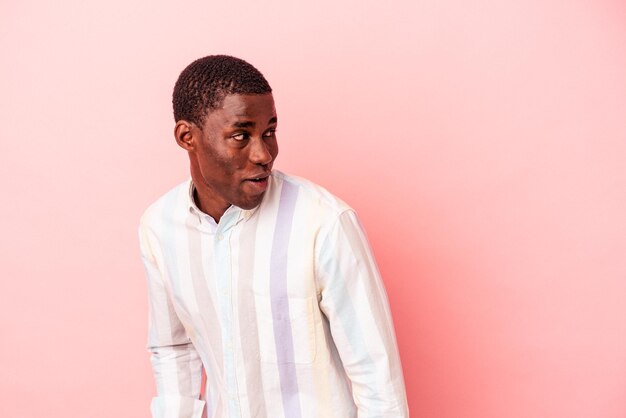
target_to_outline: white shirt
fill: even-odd
[[[306,180],[274,171],[261,204],[251,211],[231,206],[217,223],[193,204],[193,183],[189,180],[171,190],[148,208],[142,217],[139,230],[142,258],[147,272],[150,308],[148,342],[158,393],[151,405],[153,418],[201,418],[203,412],[210,418],[405,418],[408,413],[403,377],[391,316],[384,287],[364,233],[353,210],[326,190]],[[201,395],[202,369],[206,372],[206,389]]]

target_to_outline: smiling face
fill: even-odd
[[[244,209],[252,209],[260,204],[267,186],[273,163],[278,153],[276,134],[277,118],[272,93],[256,95],[229,94],[224,98],[222,107],[209,112],[201,127],[191,122],[181,120],[176,125],[175,134],[178,144],[189,152],[191,175],[197,192],[196,201],[200,209],[218,221],[229,206],[234,205]]]

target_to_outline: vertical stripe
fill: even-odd
[[[209,258],[209,254],[204,254],[209,250],[202,247],[202,233],[197,230],[197,218],[189,216],[186,225],[188,233],[188,259],[190,266],[190,270],[193,287],[200,318],[203,326],[200,330],[198,340],[209,346],[202,347],[205,355],[206,361],[211,361],[211,370],[215,371],[221,369],[218,365],[222,365],[221,335],[219,323],[216,319],[217,315],[209,290],[208,277],[204,268],[203,260]],[[213,406],[211,396],[206,396],[205,402],[208,416],[212,416]],[[207,379],[205,384],[207,388],[206,392],[211,393],[215,388],[211,387],[211,381],[215,382],[215,379]]]
[[[253,290],[256,234],[258,217],[254,217],[245,223],[240,237],[239,276],[240,291],[239,300],[239,329],[243,361],[246,372],[246,386],[250,416],[255,417],[267,417],[263,384],[263,379],[252,379],[251,376],[261,376],[261,370],[259,360],[259,347],[258,330],[256,326],[250,327],[250,324],[257,324],[255,300]]]
[[[172,344],[178,343],[175,333],[186,335],[184,328],[177,315],[174,309],[173,302],[168,301],[168,310],[170,321],[170,325],[172,332]],[[176,370],[184,370],[185,366],[189,367],[191,369],[194,360],[189,356],[181,352],[186,351],[186,347],[178,345],[169,348],[175,355],[175,360],[177,365]],[[172,262],[170,277],[180,276],[178,252],[181,249],[176,246],[167,245],[164,252],[169,253],[169,258]],[[165,219],[178,208],[177,202],[180,201],[178,194],[183,193],[180,189],[177,193],[170,193],[166,203],[163,207],[163,212],[161,216]],[[188,397],[193,391],[191,379],[187,379],[184,375],[177,375],[178,393]],[[176,243],[177,230],[172,226],[164,227],[164,235],[167,242]],[[178,284],[177,280],[170,280],[174,292]],[[179,406],[179,413],[182,413],[182,402]],[[189,362],[186,366],[184,362]]]
[[[218,291],[220,296],[216,298],[218,313],[222,331],[222,354],[224,392],[222,392],[230,418],[240,418],[240,413],[236,375],[235,357],[234,353],[233,304],[232,256],[230,244],[231,236],[231,227],[237,216],[230,207],[220,220],[216,235],[213,239],[215,262],[213,268]]]
[[[298,188],[287,181],[283,181],[282,186],[272,246],[270,265],[270,292],[274,335],[282,398],[285,417],[292,418],[301,418],[301,411],[296,370],[294,362],[294,348],[291,324],[289,317],[287,267],[289,242],[298,192]]]
[[[179,417],[193,417],[194,415],[194,408],[195,406],[194,401],[188,398],[183,398],[180,400],[179,407]]]

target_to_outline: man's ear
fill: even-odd
[[[188,151],[193,151],[197,144],[196,144],[198,132],[198,128],[191,122],[183,120],[179,120],[175,126],[174,133],[175,139],[178,145],[182,148]]]

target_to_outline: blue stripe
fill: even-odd
[[[270,266],[270,292],[274,335],[282,398],[285,417],[294,418],[302,418],[296,371],[294,361],[294,346],[291,325],[289,316],[287,269],[289,239],[290,237],[298,191],[297,187],[283,180],[272,247]]]

